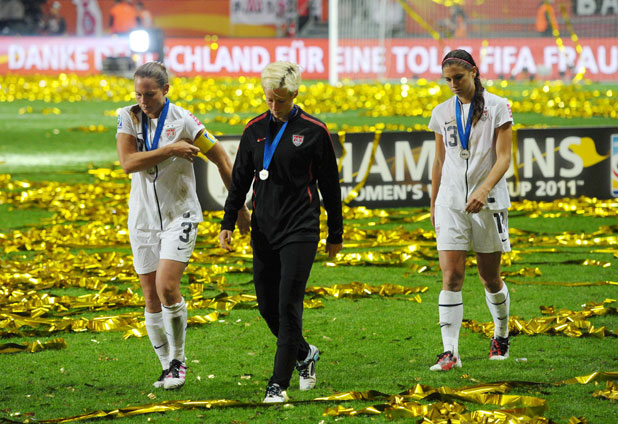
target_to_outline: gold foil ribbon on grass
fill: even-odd
[[[58,350],[63,349],[67,347],[66,341],[62,338],[57,338],[46,342],[42,342],[39,340],[29,343],[25,343],[21,344],[13,343],[0,344],[0,354],[15,353],[23,352],[32,353],[40,352],[44,350],[51,350],[49,349]]]
[[[514,388],[521,386],[543,386],[551,383],[517,381],[513,382],[500,382],[474,385],[455,389],[445,386],[437,388],[419,384],[394,396],[374,390],[344,392],[316,398],[310,401],[288,402],[294,406],[311,402],[383,401],[383,403],[357,409],[340,405],[325,408],[323,416],[384,415],[389,418],[422,417],[424,423],[511,423],[548,424],[552,422],[543,416],[547,406],[545,399],[530,396],[506,394]],[[233,407],[238,408],[265,408],[274,406],[268,404],[219,399],[217,400],[175,400],[136,406],[130,406],[106,411],[100,410],[76,416],[52,419],[36,419],[40,423],[63,423],[103,418],[120,418],[172,411]],[[612,382],[618,379],[618,372],[598,372],[587,376],[583,376],[555,383],[552,385],[574,384],[586,384],[601,379],[608,380],[607,390],[597,391],[592,396],[611,398],[616,394],[616,385]],[[469,412],[461,402],[515,408],[509,409],[480,409]],[[570,423],[583,422],[584,418],[571,417]],[[423,404],[416,401],[428,401],[433,403]],[[23,423],[35,422],[28,419]]]
[[[517,317],[511,316],[509,320],[509,333],[514,336],[520,334],[532,335],[543,334],[564,335],[570,337],[580,337],[589,336],[601,338],[606,337],[618,337],[618,330],[613,330],[602,327],[596,327],[586,318],[608,314],[618,314],[618,309],[605,306],[617,302],[612,299],[606,299],[603,303],[587,302],[582,311],[574,311],[563,309],[556,312],[553,307],[541,307],[541,313],[549,316],[524,320]],[[494,322],[480,323],[474,320],[464,320],[462,326],[474,332],[482,333],[489,337],[493,336]]]
[[[330,287],[324,287],[310,286],[306,288],[306,293],[319,296],[331,296],[336,298],[353,297],[366,297],[374,295],[378,295],[384,297],[392,297],[398,295],[407,295],[420,293],[424,293],[428,290],[428,286],[408,287],[392,284],[385,284],[373,286],[365,283],[355,282],[347,284],[336,284]],[[422,302],[419,295],[412,298],[419,303]]]
[[[593,393],[593,397],[599,398],[603,398],[607,399],[611,401],[618,401],[618,384],[611,381],[607,381],[605,390],[598,390]]]
[[[570,384],[580,384],[584,385],[592,382],[605,381],[618,381],[618,371],[613,371],[611,372],[595,372],[591,374],[583,376],[574,377],[566,380],[555,383],[555,385]]]

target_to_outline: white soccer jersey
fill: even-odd
[[[132,174],[128,223],[129,229],[152,230],[166,230],[175,219],[183,217],[192,222],[199,222],[203,220],[201,207],[196,192],[196,184],[193,164],[188,160],[174,156],[161,162],[153,168]],[[189,112],[180,107],[170,103],[158,146],[162,147],[184,138],[193,140],[204,127],[202,123]],[[138,151],[146,151],[142,129],[142,112],[138,105],[123,107],[118,117],[117,134],[122,133],[130,134],[136,138]],[[152,144],[158,119],[149,119],[148,128],[148,141]]]
[[[512,114],[507,100],[484,90],[484,97],[485,104],[483,114],[479,120],[472,128],[468,144],[470,155],[468,160],[461,158],[460,153],[462,149],[458,134],[455,108],[457,107],[456,96],[436,106],[432,112],[429,128],[437,133],[442,134],[446,152],[436,204],[459,210],[464,210],[469,196],[483,183],[496,161],[495,142],[495,129],[508,122],[513,122]],[[503,176],[489,193],[486,206],[491,210],[506,209],[510,207],[510,199],[505,176]],[[470,110],[464,110],[462,117],[467,117]]]

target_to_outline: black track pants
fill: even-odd
[[[296,361],[305,359],[309,352],[309,346],[303,337],[302,329],[303,300],[307,281],[314,261],[317,249],[317,242],[299,242],[285,245],[276,251],[262,245],[253,247],[253,272],[255,289],[260,313],[265,320],[271,331],[277,338],[277,349],[275,357],[273,374],[269,384],[277,383],[284,389],[288,389]]]

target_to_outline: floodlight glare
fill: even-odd
[[[149,33],[145,30],[133,30],[129,35],[129,46],[132,51],[138,53],[143,53],[149,51],[150,47],[150,37]]]

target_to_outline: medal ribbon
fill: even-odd
[[[157,149],[159,141],[169,108],[169,99],[166,98],[165,104],[159,116],[159,117],[152,142],[152,146],[149,146],[148,135],[149,137],[148,122],[148,118],[146,114],[142,111],[142,126],[143,134],[145,142],[146,150],[148,151]]]
[[[288,119],[282,126],[276,135],[273,141],[271,143],[267,134],[265,145],[264,147],[263,168],[264,170],[268,170],[270,164],[275,151],[291,117],[295,114],[296,110],[296,106],[294,106],[293,110],[292,110]]]
[[[463,129],[463,123],[461,117],[461,109],[462,105],[458,97],[456,97],[456,114],[457,128],[459,136],[460,141],[463,149],[468,151],[468,142],[470,137],[472,121],[473,102],[471,101],[468,115],[465,126],[465,132]]]

